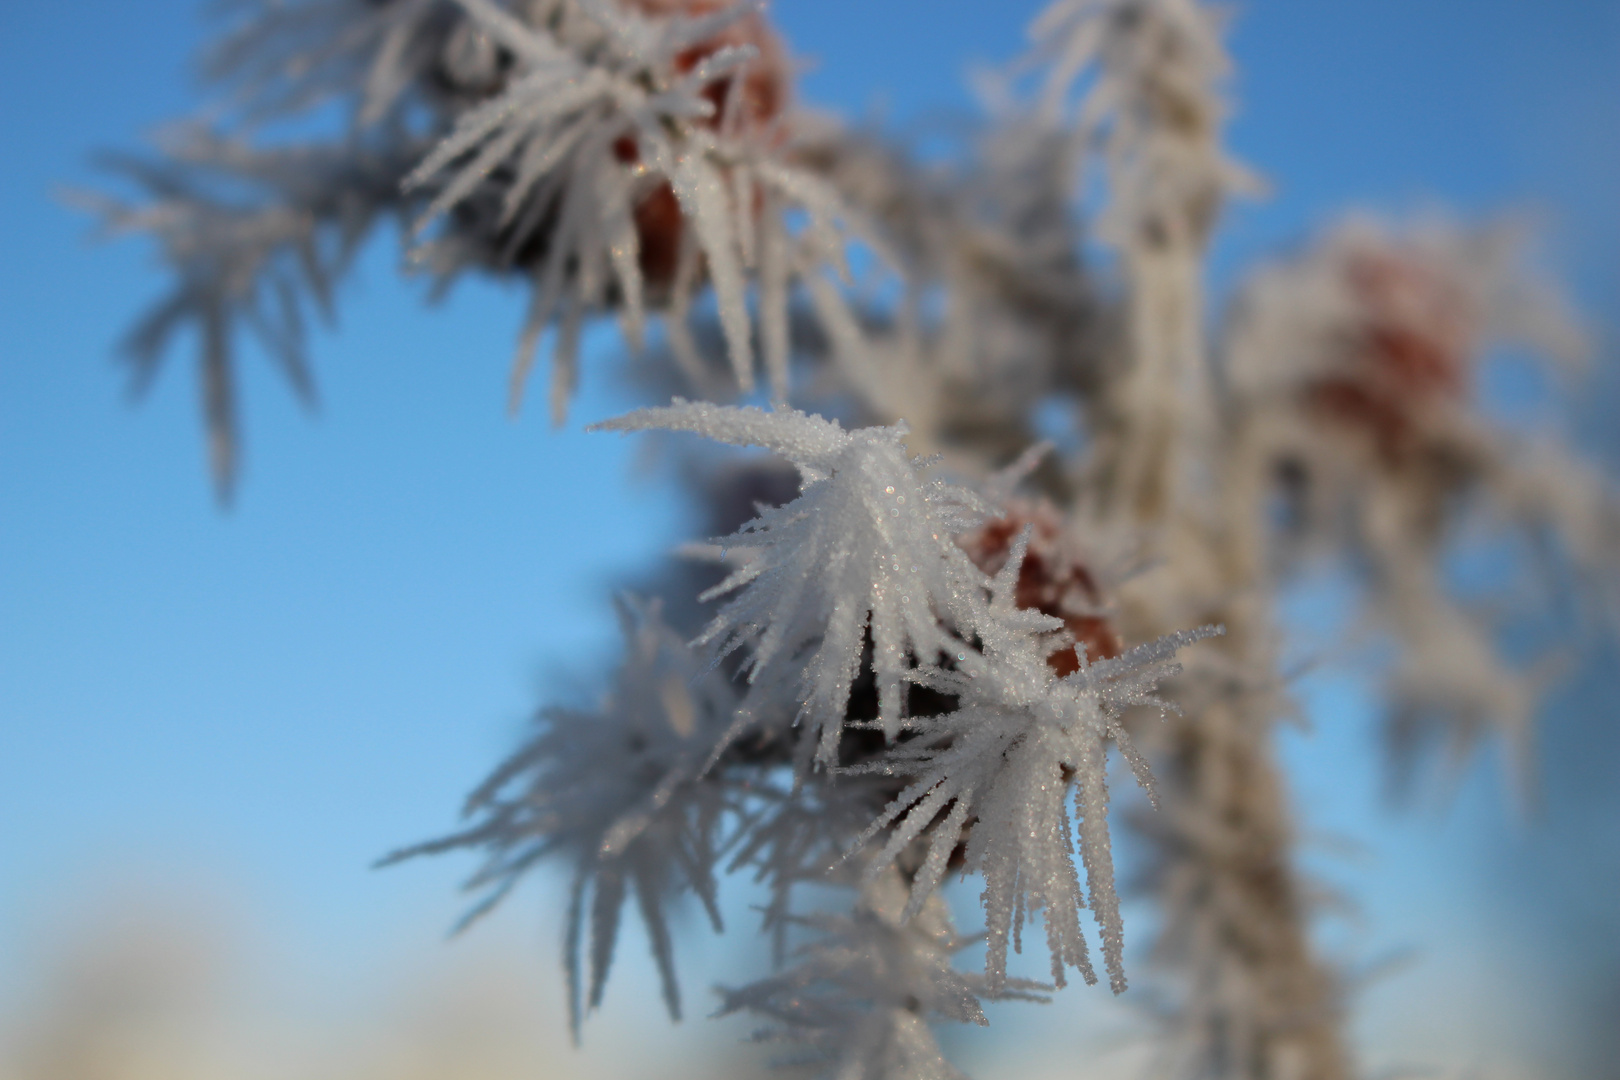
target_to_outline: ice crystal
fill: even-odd
[[[438,92],[459,95],[486,90],[499,79],[499,62],[490,43],[468,25],[450,0],[295,0],[251,0],[233,5],[246,13],[237,26],[204,56],[204,70],[213,79],[231,88],[250,120],[266,120],[304,112],[333,101],[352,102],[354,124],[360,128],[398,121],[413,98]]]
[[[699,897],[717,931],[720,927],[716,877],[720,833],[727,816],[741,810],[741,795],[727,785],[720,771],[704,771],[716,744],[730,726],[734,697],[724,680],[711,674],[659,617],[658,607],[624,599],[618,609],[629,652],[613,690],[594,713],[552,708],[541,713],[538,733],[502,763],[469,798],[464,812],[475,822],[462,832],[397,852],[385,861],[462,848],[482,849],[487,861],[466,885],[488,893],[462,920],[462,926],[487,912],[537,863],[552,856],[573,860],[574,867],[564,952],[572,1026],[577,1038],[583,1005],[594,1009],[602,998],[627,893],[633,891],[650,940],[668,1010],[678,1019],[681,1007],[666,909],[675,896],[689,889]],[[581,987],[588,967],[589,990]]]
[[[875,767],[915,777],[865,833],[866,838],[894,825],[874,866],[886,866],[916,839],[927,836],[928,854],[916,876],[908,911],[916,911],[939,882],[959,845],[965,842],[962,869],[982,873],[989,942],[985,970],[993,988],[1005,979],[1008,946],[1019,949],[1024,919],[1043,909],[1054,983],[1065,985],[1065,967],[1077,968],[1088,983],[1096,981],[1078,915],[1086,903],[1073,861],[1075,824],[1110,981],[1115,993],[1124,991],[1123,943],[1107,822],[1107,743],[1115,740],[1144,785],[1152,789],[1145,762],[1134,750],[1118,718],[1129,705],[1165,706],[1153,693],[1158,682],[1180,670],[1173,657],[1179,648],[1218,631],[1210,628],[1170,636],[1096,663],[1083,662],[1069,677],[1057,678],[1045,660],[1063,642],[1051,639],[1061,620],[1016,606],[1017,585],[1028,542],[1026,531],[995,580],[991,617],[980,626],[983,652],[965,649],[956,657],[956,671],[932,673],[929,683],[958,697],[960,708],[943,716],[915,721],[912,739],[897,746]],[[1073,782],[1076,823],[1071,823],[1065,800]]]
[[[822,1066],[822,1075],[840,1080],[962,1080],[962,1075],[945,1058],[929,1026],[929,1020],[987,1024],[977,996],[987,992],[980,981],[951,967],[951,956],[970,942],[956,935],[943,902],[936,895],[917,916],[904,923],[897,916],[905,891],[898,872],[891,870],[870,882],[854,912],[848,916],[806,916],[795,920],[816,936],[796,952],[796,963],[783,972],[741,988],[723,991],[722,1015],[745,1010],[773,1021],[754,1038],[803,1048],[790,1062]],[[1044,986],[1025,980],[1008,980],[994,996],[1044,1000]]]
[[[783,506],[765,510],[734,534],[714,541],[741,565],[706,596],[731,596],[697,641],[724,655],[747,645],[745,665],[750,681],[773,693],[787,685],[807,727],[806,746],[820,765],[833,764],[866,637],[870,636],[879,702],[879,723],[891,738],[900,731],[908,671],[952,655],[963,637],[978,632],[986,579],[951,538],[980,521],[989,511],[971,491],[924,477],[924,466],[906,455],[904,425],[846,431],[835,421],[790,410],[767,411],[677,400],[671,407],[642,410],[595,426],[620,431],[659,429],[694,432],[725,443],[763,447],[780,454],[799,469],[804,485],[798,498]]]
[[[1200,244],[1225,193],[1251,188],[1255,180],[1223,154],[1218,137],[1225,107],[1212,89],[1225,78],[1231,65],[1220,37],[1221,21],[1210,7],[1192,0],[1055,0],[1034,22],[1031,32],[1037,44],[1033,59],[1045,67],[1040,113],[1056,123],[1077,80],[1084,81],[1078,119],[1080,128],[1100,145],[1109,169],[1112,200],[1103,217],[1104,228],[1121,247],[1134,247],[1156,232],[1160,246],[1181,247]]]
[[[744,391],[753,386],[753,335],[747,297],[750,271],[757,271],[766,364],[776,398],[787,395],[786,307],[791,276],[841,256],[846,213],[830,188],[777,160],[774,125],[786,94],[780,49],[748,3],[709,11],[707,5],[646,4],[620,9],[607,0],[555,3],[553,18],[520,20],[490,0],[458,0],[478,26],[514,58],[502,92],[460,115],[453,130],[407,179],[407,187],[435,190],[423,221],[479,198],[492,205],[507,262],[527,248],[536,251],[534,291],[512,376],[513,401],[518,398],[542,330],[560,316],[551,405],[559,418],[571,393],[580,327],[590,310],[617,303],[628,340],[640,342],[648,291],[669,302],[677,357],[695,364],[682,324],[701,269],[712,282],[733,373]],[[426,246],[424,260],[454,262],[457,237],[452,229],[447,247]],[[790,210],[808,215],[802,238],[787,227]]]
[[[152,161],[126,155],[108,156],[105,163],[140,186],[149,199],[145,204],[77,192],[71,197],[101,216],[107,234],[151,233],[176,275],[175,285],[129,332],[123,343],[133,365],[137,392],[151,383],[170,340],[187,327],[196,335],[205,425],[214,480],[221,497],[229,497],[236,476],[238,452],[234,339],[243,326],[253,332],[306,404],[316,396],[303,349],[308,306],[330,319],[335,286],[381,211],[390,205],[399,164],[391,148],[353,145],[340,152],[323,149],[262,150],[194,128],[176,128],[164,139],[165,157]]]

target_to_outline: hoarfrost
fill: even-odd
[[[957,652],[963,638],[980,631],[986,579],[953,541],[953,535],[977,523],[990,512],[971,491],[924,477],[922,468],[905,454],[903,425],[844,431],[837,422],[795,411],[773,411],[677,401],[671,407],[647,409],[596,425],[595,429],[623,431],[658,429],[694,432],[722,442],[768,448],[799,468],[804,485],[798,498],[784,506],[765,510],[734,534],[714,541],[741,565],[705,597],[732,596],[697,640],[721,657],[746,645],[748,680],[768,695],[787,685],[806,727],[805,757],[825,767],[835,762],[846,709],[869,634],[878,689],[880,726],[891,739],[901,730],[908,673],[917,665],[935,663]]]
[[[1019,950],[1024,920],[1043,910],[1054,984],[1065,985],[1065,967],[1075,967],[1088,983],[1096,980],[1079,920],[1079,910],[1087,906],[1073,861],[1075,824],[1111,986],[1116,993],[1124,991],[1123,943],[1107,822],[1106,749],[1109,740],[1117,741],[1145,786],[1151,783],[1119,720],[1120,710],[1133,705],[1168,707],[1153,693],[1159,681],[1176,673],[1175,650],[1220,630],[1210,628],[1173,635],[1092,665],[1080,659],[1080,670],[1062,679],[1054,677],[1045,656],[1061,644],[1058,619],[1014,607],[1013,597],[1027,542],[1026,533],[995,580],[990,616],[980,624],[983,652],[965,649],[956,657],[956,670],[930,673],[928,684],[958,697],[958,710],[911,724],[912,738],[894,748],[878,767],[917,777],[866,831],[863,841],[894,825],[873,867],[889,866],[915,839],[926,838],[928,853],[913,885],[908,913],[919,910],[941,878],[956,849],[963,844],[962,870],[984,874],[983,902],[988,926],[987,979],[993,988],[1005,980],[1008,947]],[[1076,822],[1071,824],[1065,801],[1073,780]]]
[[[783,972],[738,989],[723,990],[722,1015],[747,1010],[773,1022],[755,1034],[755,1040],[784,1043],[801,1049],[781,1063],[821,1066],[823,1075],[841,1080],[963,1080],[963,1075],[946,1060],[929,1026],[929,1020],[986,1024],[978,995],[1044,1001],[1046,986],[1026,980],[1008,980],[994,993],[981,980],[953,969],[950,957],[971,942],[956,934],[943,901],[934,896],[919,915],[903,923],[897,916],[905,885],[893,869],[871,880],[850,916],[806,916],[795,920],[815,938],[796,952],[796,962]]]
[[[538,732],[500,765],[469,798],[463,813],[475,822],[462,832],[395,852],[383,862],[463,848],[482,850],[486,862],[467,882],[467,888],[487,893],[460,922],[464,926],[488,912],[541,860],[557,857],[574,861],[564,952],[572,1029],[577,1039],[584,1009],[600,1005],[616,943],[623,904],[632,890],[647,930],[670,1015],[679,1019],[681,1008],[666,908],[684,890],[696,893],[716,930],[720,929],[716,874],[723,823],[742,810],[743,792],[729,786],[723,772],[704,768],[730,724],[734,697],[724,680],[710,673],[660,618],[658,606],[625,598],[618,611],[629,651],[614,688],[594,713],[551,708],[541,712]]]

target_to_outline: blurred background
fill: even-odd
[[[249,351],[242,390],[246,464],[235,508],[221,512],[207,482],[194,385],[182,350],[138,409],[113,358],[117,337],[163,284],[141,245],[90,246],[89,224],[56,197],[61,188],[96,184],[92,151],[122,147],[200,104],[191,62],[210,25],[192,0],[6,0],[0,12],[0,747],[0,1078],[703,1076],[756,1071],[763,1056],[741,1043],[748,1029],[703,1021],[707,986],[758,974],[747,888],[732,890],[724,938],[691,921],[679,945],[691,1019],[678,1028],[664,1020],[639,926],[627,926],[607,1005],[572,1049],[562,1011],[560,882],[542,876],[467,935],[447,942],[470,861],[449,857],[372,872],[378,855],[453,827],[461,797],[506,750],[540,702],[594,697],[618,645],[608,597],[698,527],[629,441],[580,429],[636,402],[609,333],[595,338],[569,425],[554,432],[540,408],[504,417],[505,372],[522,297],[491,285],[464,287],[435,309],[400,275],[393,237],[371,245],[341,303],[340,324],[312,342],[322,404],[312,416]],[[1324,923],[1324,946],[1365,977],[1355,1003],[1362,1070],[1503,1078],[1620,1076],[1620,693],[1614,648],[1596,648],[1548,707],[1540,737],[1539,796],[1519,808],[1492,753],[1475,762],[1451,796],[1397,809],[1383,800],[1368,685],[1328,665],[1299,684],[1311,726],[1284,737],[1310,868],[1356,907]],[[1545,257],[1592,323],[1600,359],[1566,424],[1620,475],[1616,330],[1620,325],[1620,3],[1613,0],[1257,0],[1234,11],[1234,151],[1271,181],[1269,198],[1232,209],[1216,249],[1214,296],[1257,258],[1294,244],[1340,210],[1529,209],[1545,226]],[[772,15],[805,63],[801,95],[810,104],[904,130],[971,108],[965,74],[1018,52],[1035,0],[778,0]],[[995,1010],[991,1031],[954,1040],[961,1065],[978,1077],[1130,1076],[1143,1054],[1131,1001],[1076,987],[1048,1007]],[[1291,597],[1287,619],[1304,639],[1333,611],[1332,582]]]

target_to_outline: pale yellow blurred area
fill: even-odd
[[[665,1018],[643,940],[627,925],[603,1011],[588,1018],[579,1048],[568,1037],[561,970],[551,925],[540,925],[540,910],[514,912],[448,941],[426,928],[421,940],[403,942],[371,972],[346,970],[356,958],[303,955],[225,900],[135,892],[120,884],[87,911],[68,911],[42,933],[24,971],[4,973],[23,993],[0,1017],[0,1080],[615,1080],[728,1080],[752,1077],[804,1080],[809,1070],[772,1071],[770,1062],[783,1048],[748,1043],[752,1021],[711,1022],[703,958],[682,967],[689,1020],[674,1025]],[[1562,1072],[1540,1068],[1517,1038],[1509,1004],[1525,1007],[1508,955],[1464,948],[1459,943],[1364,991],[1356,1004],[1363,1076],[1426,1076],[1438,1080],[1537,1080]],[[977,1080],[1136,1080],[1154,1073],[1153,1031],[1137,1001],[1113,998],[1104,988],[1076,985],[1047,1006],[990,1006],[991,1028],[942,1032],[951,1058]],[[738,924],[728,936],[750,939],[752,927]]]
[[[700,1016],[675,1026],[656,1010],[656,990],[649,985],[613,987],[628,1001],[588,1023],[583,1047],[574,1047],[568,1037],[558,957],[500,932],[404,945],[384,971],[344,983],[369,988],[336,1006],[318,983],[305,986],[308,964],[287,960],[219,912],[138,901],[57,929],[21,977],[21,1003],[0,1020],[0,1080],[541,1080],[589,1080],[602,1077],[678,1080],[762,1074],[768,1054]],[[644,977],[638,957],[623,956],[619,974],[631,985]]]

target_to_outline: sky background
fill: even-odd
[[[625,439],[580,431],[633,401],[615,375],[610,340],[597,338],[568,427],[553,432],[539,407],[507,420],[503,385],[522,298],[492,285],[465,286],[436,309],[399,276],[392,236],[370,246],[342,296],[339,326],[312,341],[321,405],[311,416],[250,352],[241,385],[247,463],[234,510],[219,512],[206,481],[189,353],[179,350],[146,401],[132,408],[113,352],[119,333],[163,285],[141,243],[89,246],[88,223],[52,196],[63,186],[96,184],[90,151],[122,146],[199,103],[189,64],[206,26],[195,3],[7,0],[0,12],[0,512],[0,1022],[28,1014],[64,945],[141,908],[189,912],[247,940],[280,1010],[330,1018],[474,955],[513,962],[551,1047],[564,1041],[553,974],[561,897],[541,882],[463,942],[443,945],[469,862],[450,858],[374,873],[366,866],[389,848],[449,829],[460,801],[548,696],[590,693],[614,656],[611,588],[644,570],[695,527]],[[1215,250],[1216,293],[1256,258],[1294,243],[1345,207],[1397,212],[1441,204],[1469,213],[1528,206],[1545,222],[1547,259],[1595,323],[1609,361],[1620,319],[1620,4],[1611,0],[1255,0],[1235,11],[1232,149],[1272,182],[1269,200],[1233,209]],[[1537,815],[1516,817],[1488,754],[1449,803],[1396,814],[1380,803],[1367,696],[1355,679],[1328,671],[1302,686],[1315,734],[1284,739],[1307,834],[1349,836],[1363,853],[1312,855],[1310,865],[1360,903],[1361,921],[1331,931],[1333,946],[1362,966],[1417,945],[1411,965],[1367,989],[1356,1006],[1366,1064],[1478,1065],[1485,1076],[1590,1075],[1620,1007],[1620,942],[1613,919],[1620,855],[1602,826],[1618,821],[1616,695],[1595,672],[1614,669],[1610,654],[1561,694],[1543,735],[1545,794]],[[800,90],[807,103],[900,126],[970,106],[963,73],[1020,49],[1029,0],[779,0],[773,16],[808,67]],[[633,931],[605,1012],[572,1065],[648,1077],[716,1037],[702,1022],[665,1026]],[[1075,1027],[1108,1026],[1122,1015],[1101,993],[1070,989],[1051,1009],[997,1013],[998,1039],[962,1044],[964,1063],[980,1076],[1076,1070]],[[748,934],[715,941],[696,931],[682,941],[693,1013],[711,981],[749,977]],[[1578,419],[1586,445],[1617,462],[1614,379],[1600,373]],[[1298,598],[1295,620],[1307,625],[1332,606],[1332,584]]]

